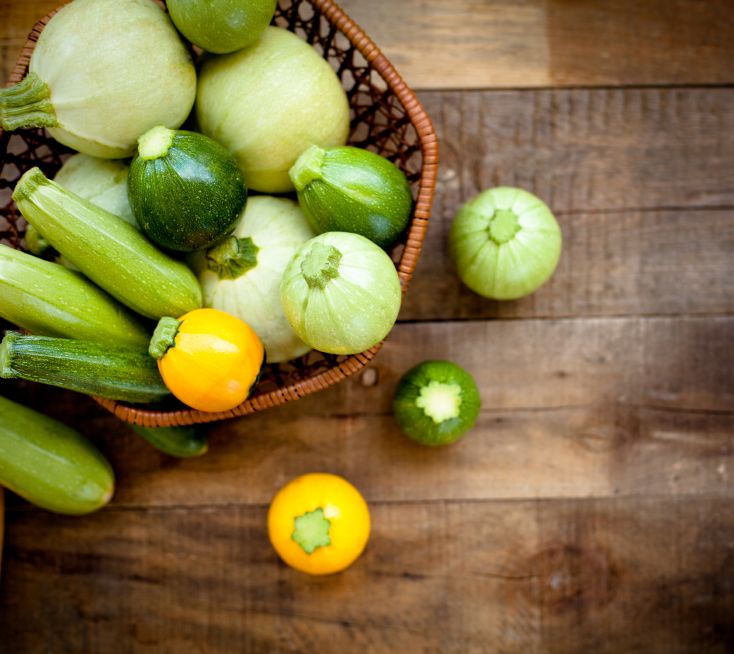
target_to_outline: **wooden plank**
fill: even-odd
[[[499,502],[372,503],[373,533],[365,555],[345,574],[320,579],[310,578],[280,565],[268,543],[265,528],[266,507],[231,506],[196,510],[111,510],[83,519],[59,518],[47,514],[13,513],[9,520],[6,568],[0,592],[0,629],[16,652],[56,651],[97,652],[283,652],[486,652],[490,642],[492,651],[529,654],[583,652],[724,653],[734,637],[734,567],[734,520],[730,498],[634,498],[627,499]]]
[[[730,62],[734,59],[734,6],[725,0],[702,3],[691,0],[636,2],[632,0],[608,0],[604,2],[545,2],[541,0],[418,0],[395,2],[391,0],[341,0],[342,7],[370,34],[410,84],[417,88],[463,88],[571,86],[594,86],[732,83],[734,75]]]
[[[726,84],[734,81],[730,63],[734,57],[734,9],[728,0],[710,0],[704,3],[693,0],[652,0],[642,3],[631,0],[609,0],[602,4],[590,2],[546,2],[539,0],[373,0],[342,0],[340,4],[371,36],[415,88],[461,88],[691,84]],[[31,27],[38,19],[60,4],[61,0],[6,0],[0,4],[0,57],[3,79],[6,79]]]
[[[373,501],[611,496],[651,493],[661,495],[734,493],[732,434],[734,430],[734,370],[730,367],[734,318],[704,319],[660,319],[503,321],[398,325],[369,373],[283,407],[213,427],[210,452],[199,460],[177,461],[160,455],[89,401],[59,392],[53,395],[35,386],[25,401],[45,408],[99,441],[119,474],[115,503],[121,506],[182,506],[269,502],[278,487],[298,474],[325,468],[351,480]],[[467,367],[476,377],[485,406],[475,429],[455,446],[436,450],[419,447],[402,436],[390,412],[396,381],[411,365],[436,356],[453,360]]]
[[[425,93],[420,97],[435,121],[441,144],[441,172],[430,230],[401,317],[412,320],[502,317],[553,317],[583,315],[702,314],[729,311],[733,305],[734,287],[728,283],[734,261],[734,89],[513,91],[509,92],[457,92]],[[482,190],[495,185],[520,186],[543,198],[557,215],[564,234],[564,249],[559,268],[548,285],[531,297],[519,301],[498,303],[485,300],[462,285],[446,252],[450,223],[462,203]]]

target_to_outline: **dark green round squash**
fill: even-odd
[[[188,252],[209,247],[232,232],[246,203],[247,197],[246,183],[234,157],[219,143],[201,134],[159,126],[153,128],[140,137],[137,152],[131,164],[128,179],[128,195],[133,213],[139,226],[152,241],[167,249]]]

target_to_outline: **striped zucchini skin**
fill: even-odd
[[[208,247],[233,231],[247,200],[247,188],[235,157],[217,142],[204,135],[182,130],[176,131],[158,127],[152,129],[140,138],[139,150],[131,163],[128,180],[128,196],[136,221],[147,236],[154,242],[167,249],[188,252]],[[152,153],[145,151],[146,137],[153,142]]]
[[[104,292],[81,275],[58,264],[52,263],[0,244],[0,317],[24,329],[40,335],[74,338],[127,346],[146,347],[150,336],[142,322],[130,312]]]
[[[146,349],[112,346],[86,341],[39,336],[24,335],[17,332],[8,332],[0,345],[0,377],[11,379],[19,378],[110,399],[138,403],[147,403],[161,400],[170,395],[159,374],[156,361],[149,356]]]
[[[104,506],[114,493],[114,474],[109,463],[99,451],[76,431],[59,422],[0,396],[0,485],[4,486],[37,506],[54,512],[73,515],[80,515],[92,512]]]
[[[112,214],[65,189],[48,178],[35,166],[22,176],[15,188],[13,198],[23,215],[53,247],[94,282],[124,304],[144,316],[155,319],[165,316],[180,316],[202,305],[202,293],[196,278],[187,266],[160,251],[135,228]]]

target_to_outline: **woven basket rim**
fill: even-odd
[[[397,270],[404,297],[416,266],[428,226],[438,171],[438,140],[430,118],[415,94],[369,36],[332,0],[308,0],[337,30],[341,31],[385,82],[404,108],[419,140],[422,153],[422,163],[417,196],[410,227]],[[384,341],[363,352],[350,356],[336,366],[311,377],[250,398],[235,408],[222,412],[205,412],[192,409],[161,411],[130,406],[122,402],[95,397],[95,401],[119,418],[129,423],[151,427],[180,426],[218,421],[246,415],[285,403],[326,388],[347,378],[369,363],[381,349]],[[8,85],[20,82],[27,73],[29,62],[40,34],[49,21],[64,5],[61,5],[36,22],[29,35],[8,81]]]

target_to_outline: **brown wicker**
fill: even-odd
[[[417,263],[428,224],[438,168],[438,143],[430,119],[411,90],[369,37],[332,0],[280,0],[273,23],[295,32],[314,45],[333,66],[347,91],[352,111],[350,144],[371,149],[391,159],[405,172],[417,194],[413,218],[405,239],[393,252],[404,295]],[[208,413],[184,408],[173,402],[163,410],[153,410],[97,398],[100,404],[123,420],[152,427],[204,423],[248,414],[296,399],[334,384],[355,373],[375,356],[382,343],[364,352],[349,356],[337,356],[314,352],[292,362],[268,366],[254,394],[244,403],[229,412]],[[0,241],[20,249],[26,222],[17,213],[10,197],[13,187],[25,170],[37,165],[49,176],[54,175],[70,151],[53,140],[42,130],[26,130],[12,134],[0,132]],[[9,82],[16,83],[24,77],[38,36],[51,17],[54,11],[37,23],[31,32]]]

